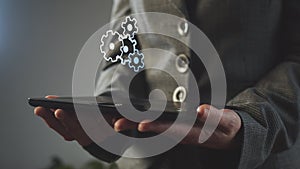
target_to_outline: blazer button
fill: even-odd
[[[181,55],[178,55],[175,61],[176,68],[180,73],[184,73],[188,70],[189,66],[189,61],[188,57],[184,54],[179,54]]]
[[[176,88],[173,93],[173,102],[184,102],[186,98],[187,93],[185,88],[182,86],[180,86]]]
[[[189,28],[188,22],[185,20],[181,21],[183,22],[179,22],[178,27],[178,33],[182,36],[186,36],[188,34]]]

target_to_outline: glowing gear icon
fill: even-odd
[[[130,53],[128,57],[129,59],[129,67],[134,69],[135,72],[139,72],[140,69],[144,68],[144,57],[143,53],[139,53],[141,52],[137,50],[135,50],[134,53]]]
[[[126,65],[128,62],[128,66],[134,70],[137,73],[140,69],[144,68],[144,55],[137,48],[137,41],[138,40],[134,39],[134,35],[138,33],[137,21],[135,18],[131,18],[127,16],[124,22],[120,23],[123,30],[123,34],[122,35],[118,32],[110,30],[107,31],[101,38],[100,50],[103,55],[104,59],[107,61],[113,62],[117,62],[119,60],[122,65]]]
[[[134,36],[138,31],[138,27],[136,26],[137,22],[138,21],[134,18],[130,18],[128,15],[123,23],[122,21],[121,27],[123,28],[123,35],[125,36],[129,36],[133,38]]]
[[[122,46],[123,48],[123,42],[121,36],[118,32],[113,32],[112,30],[108,30],[103,36],[102,34],[101,41],[100,50],[103,55],[104,59],[107,61],[115,62],[119,60],[118,59],[122,57],[123,53],[121,49]]]
[[[137,42],[136,40],[131,38],[131,37],[128,36],[122,39],[123,43],[123,47],[122,45],[121,50],[123,54],[120,58],[121,60],[121,64],[125,65],[127,61],[128,62],[129,61],[128,56],[129,54],[134,53],[134,52],[136,49]]]

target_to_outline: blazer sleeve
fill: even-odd
[[[122,84],[122,78],[119,74],[117,78],[116,77],[114,82],[112,80],[115,70],[119,63],[115,63],[111,64],[112,63],[106,62],[103,58],[103,60],[100,64],[97,74],[96,84],[95,95],[108,95],[113,91],[120,91],[124,90],[124,88]],[[90,145],[83,147],[88,152],[95,157],[103,161],[110,163],[115,161],[119,159],[121,157],[119,156],[111,153],[105,150],[99,146],[95,143],[90,144]],[[131,11],[130,12],[129,0],[114,0],[112,10],[111,20],[114,20],[124,16],[129,15]],[[112,83],[115,83],[114,84],[115,89],[112,89]],[[115,24],[113,26],[114,29],[118,29]]]
[[[234,107],[241,118],[243,123],[242,132],[243,137],[241,153],[239,164],[240,169],[256,168],[262,164],[272,153],[281,152],[290,148],[299,139],[300,119],[300,34],[300,24],[299,20],[300,16],[300,1],[296,0],[291,0],[287,1],[282,1],[282,27],[283,37],[282,48],[284,49],[282,62],[273,69],[254,86],[244,90],[226,104]]]

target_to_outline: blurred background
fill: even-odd
[[[109,22],[110,13],[112,4],[111,0],[100,1],[94,0],[81,1],[77,0],[47,0],[49,1],[31,0],[24,1],[18,0],[0,0],[0,87],[1,93],[0,102],[1,106],[0,129],[0,169],[13,169],[17,168],[32,169],[46,168],[51,162],[51,157],[56,156],[62,159],[62,160],[75,166],[80,166],[87,161],[94,158],[86,152],[75,142],[66,142],[57,134],[49,129],[40,118],[33,115],[33,108],[27,104],[27,98],[32,97],[43,96],[48,94],[63,95],[71,95],[73,66],[80,51],[86,40],[97,30],[104,25]]]

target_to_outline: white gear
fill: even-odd
[[[129,59],[129,67],[134,69],[135,72],[139,72],[139,68],[140,69],[144,68],[144,56],[142,52],[141,54],[139,50],[135,50],[134,53],[130,53],[128,57]]]
[[[123,45],[123,43],[121,35],[117,32],[113,32],[112,30],[108,30],[104,35],[102,35],[101,39],[100,50],[103,55],[104,59],[107,61],[116,62],[118,59],[122,58],[123,53],[121,49],[120,49]],[[111,53],[118,53],[114,56],[111,56]],[[122,44],[119,44],[120,43]]]
[[[123,35],[122,35],[118,32],[110,30],[107,31],[101,38],[100,50],[103,55],[104,59],[111,62],[116,62],[120,59],[121,64],[125,65],[128,61],[128,66],[134,70],[135,72],[139,72],[140,69],[144,68],[144,55],[136,48],[137,42],[136,38],[134,40],[134,35],[138,33],[137,21],[135,18],[131,18],[127,16],[124,22],[120,23],[123,30]]]
[[[129,60],[130,59],[126,58],[129,54],[134,53],[134,52],[136,49],[137,42],[136,40],[131,38],[130,36],[125,36],[127,37],[123,37],[122,42],[123,40],[123,47],[122,45],[121,50],[123,55],[120,57],[121,63],[121,64],[125,65]]]
[[[137,32],[138,32],[138,28],[136,24],[137,24],[137,20],[135,18],[131,18],[128,16],[127,15],[125,22],[122,22],[121,26],[123,29],[123,36],[130,36],[132,39]]]

